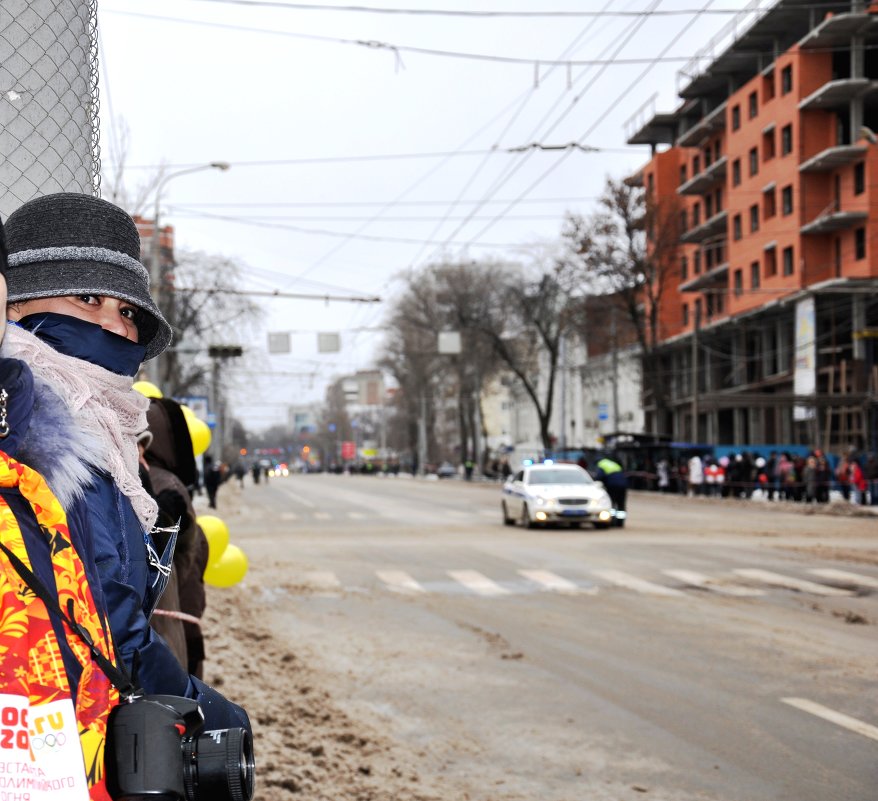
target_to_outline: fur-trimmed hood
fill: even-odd
[[[25,423],[23,435],[18,439],[14,457],[40,473],[65,509],[69,508],[73,502],[82,498],[93,479],[93,471],[100,471],[105,461],[101,443],[88,435],[76,425],[70,410],[45,380],[33,375],[33,402],[29,421]]]

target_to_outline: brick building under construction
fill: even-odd
[[[651,146],[651,160],[631,179],[643,183],[650,203],[674,203],[681,234],[666,274],[658,357],[664,378],[661,399],[646,386],[647,430],[683,440],[721,444],[778,443],[812,445],[836,452],[852,447],[878,450],[878,369],[875,350],[878,345],[878,102],[878,4],[782,0],[770,8],[750,5],[680,73],[680,105],[672,113],[656,113],[653,100],[628,123],[627,142]]]

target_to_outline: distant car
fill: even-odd
[[[437,469],[436,472],[439,478],[449,478],[457,476],[457,470],[451,463],[446,461],[441,464]]]
[[[577,465],[567,464],[534,464],[525,467],[510,477],[503,486],[501,504],[502,518],[505,525],[515,525],[517,521],[527,528],[554,523],[578,525],[589,523],[600,529],[609,528],[613,520],[612,501],[601,483],[594,481],[587,471]]]

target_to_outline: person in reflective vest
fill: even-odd
[[[628,484],[628,479],[620,464],[605,456],[597,462],[594,478],[603,483],[612,501],[614,510],[614,526],[623,527],[627,516],[626,507],[626,500]]]

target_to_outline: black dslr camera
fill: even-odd
[[[251,738],[244,728],[203,731],[204,717],[197,701],[177,696],[148,695],[114,707],[108,721],[106,752],[107,787],[111,797],[117,801],[239,801],[251,801],[254,791],[255,765]]]

